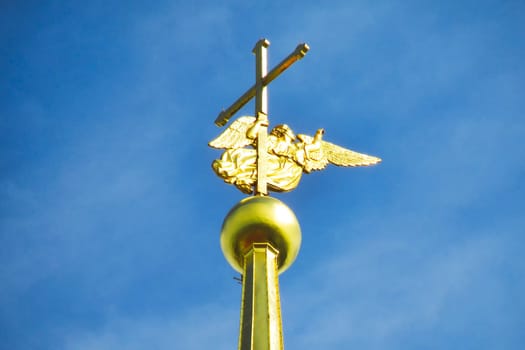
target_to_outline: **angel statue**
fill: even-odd
[[[318,129],[313,137],[301,134],[295,135],[291,128],[285,124],[281,124],[274,127],[267,136],[266,145],[265,163],[267,188],[272,191],[279,192],[285,192],[295,189],[298,185],[303,172],[307,173],[323,169],[330,163],[339,166],[365,166],[378,163],[382,159],[352,151],[323,140],[324,129]],[[257,136],[261,128],[269,126],[265,119],[257,119],[252,116],[241,116],[215,139],[208,143],[211,148],[225,149],[220,159],[213,160],[212,167],[215,173],[227,183],[233,184],[244,193],[251,194],[257,180]]]

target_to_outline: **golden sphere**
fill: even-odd
[[[231,209],[224,220],[221,233],[221,248],[226,259],[234,269],[243,274],[243,266],[244,256],[254,243],[269,243],[279,251],[278,258],[278,270],[281,274],[292,264],[298,254],[301,242],[301,233],[298,221],[292,210],[280,201],[272,197],[262,196],[256,196],[243,199]]]

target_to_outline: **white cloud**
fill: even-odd
[[[125,349],[129,350],[170,349],[192,349],[196,350],[203,349],[232,349],[236,347],[237,341],[236,319],[238,315],[238,310],[227,309],[217,305],[203,305],[194,307],[190,313],[175,315],[167,315],[163,317],[148,317],[143,315],[139,318],[113,316],[108,319],[104,326],[92,331],[75,331],[67,335],[64,341],[64,350],[102,350]]]
[[[497,276],[502,257],[509,248],[507,239],[481,235],[464,242],[438,246],[434,249],[425,245],[425,239],[409,241],[387,236],[362,242],[341,250],[336,256],[329,257],[310,273],[294,278],[292,285],[288,285],[283,294],[287,343],[293,348],[309,349],[350,347],[365,344],[370,348],[397,348],[396,343],[406,334],[412,332],[414,337],[427,330],[438,332],[444,327],[450,327],[460,333],[464,325],[472,321],[470,317],[479,317],[479,313],[471,316],[467,311],[474,306],[481,307],[494,298],[505,297],[486,292],[502,281]],[[501,327],[495,327],[494,334],[501,332]],[[492,313],[482,315],[490,319]]]

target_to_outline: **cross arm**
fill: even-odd
[[[263,86],[267,85],[294,63],[304,57],[310,48],[306,43],[303,43],[298,45],[294,51],[275,67],[262,79]],[[256,85],[254,85],[248,90],[227,109],[220,112],[214,123],[220,127],[225,125],[233,114],[234,114],[247,103],[250,99],[254,97],[256,93]]]

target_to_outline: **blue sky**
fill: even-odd
[[[209,163],[221,153],[206,146],[221,131],[212,121],[254,82],[254,60],[251,50],[258,38],[268,37],[271,68],[303,41],[311,46],[309,54],[270,85],[269,112],[271,124],[287,123],[298,133],[313,134],[318,127],[326,128],[325,139],[349,148],[384,158],[380,166],[357,169],[332,168],[304,177],[297,191],[276,195],[293,209],[301,224],[304,239],[297,261],[280,279],[286,349],[522,349],[525,343],[524,175],[525,133],[525,4],[520,1],[195,1],[107,1],[3,1],[0,15],[0,342],[5,350],[32,349],[99,350],[114,349],[235,349],[237,342],[241,290],[219,248],[219,230],[225,214],[244,195],[214,176]],[[251,102],[240,114],[252,114]]]

